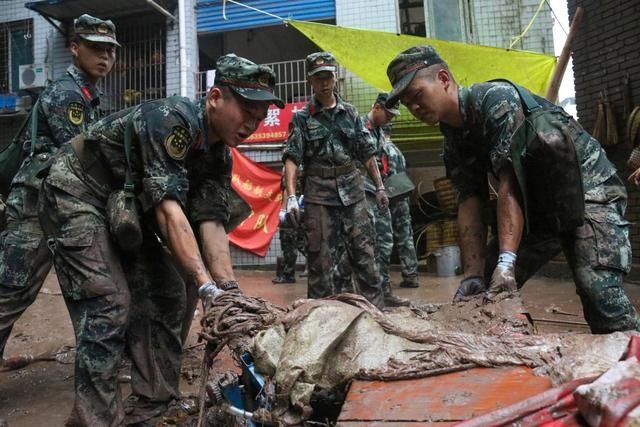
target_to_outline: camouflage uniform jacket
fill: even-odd
[[[111,191],[123,188],[126,170],[124,142],[127,124],[131,121],[134,131],[131,163],[136,193],[144,211],[148,211],[165,199],[177,200],[188,214],[193,223],[210,220],[219,220],[226,224],[229,216],[229,197],[232,161],[229,148],[222,143],[207,146],[207,120],[204,99],[197,104],[183,97],[172,97],[148,102],[113,114],[94,124],[85,134],[85,147],[96,155],[110,176],[110,181],[106,186],[89,179],[83,180],[93,191],[89,195],[84,189],[71,185],[65,186],[64,177],[57,177],[56,182],[51,182],[51,175],[48,182],[86,201],[103,205]]]
[[[492,173],[495,177],[504,166],[513,165],[512,148],[520,126],[525,123],[525,115],[519,94],[512,85],[502,82],[488,82],[459,88],[459,103],[464,122],[463,127],[457,128],[444,124],[439,125],[444,137],[444,159],[448,174],[459,193],[459,200],[472,196],[487,197],[487,174]],[[538,136],[557,141],[560,148],[568,135],[572,137],[577,162],[557,162],[551,169],[541,170],[523,165],[528,185],[519,187],[523,196],[531,199],[525,213],[530,218],[544,217],[549,209],[532,194],[531,184],[542,182],[551,176],[561,176],[574,167],[580,169],[575,173],[581,177],[585,202],[598,201],[601,195],[601,184],[617,172],[615,168],[607,158],[599,143],[593,138],[572,118],[559,107],[540,97],[532,95],[547,116],[557,123],[557,127],[548,126],[534,129]],[[552,191],[555,182],[551,179],[548,191]],[[566,191],[581,191],[579,185]]]
[[[79,134],[98,119],[99,92],[84,72],[72,64],[68,68],[66,73],[58,79],[49,84],[39,97],[36,153],[52,153],[75,136]],[[24,185],[39,189],[41,180],[35,176],[39,170],[38,162],[31,162],[27,159],[14,178],[13,183],[17,185]],[[31,150],[31,136],[30,127],[27,126],[23,139],[23,150],[28,154]],[[47,160],[48,154],[41,154],[42,162]]]
[[[367,115],[363,115],[361,118],[365,126],[369,131],[374,139],[376,144],[376,159],[383,183],[389,176],[402,172],[406,172],[406,161],[402,153],[394,143],[387,139],[381,127],[375,127]],[[375,194],[376,189],[375,185],[364,169],[363,174],[365,181],[365,191]]]
[[[349,206],[364,199],[364,194],[362,178],[355,166],[355,161],[364,162],[375,154],[376,148],[370,134],[363,124],[354,107],[338,98],[335,108],[323,108],[314,97],[302,110],[297,112],[294,116],[283,160],[290,159],[298,165],[303,164],[305,169],[305,180],[304,193],[306,202],[332,206]],[[330,178],[311,175],[310,168],[328,168],[346,166],[354,164],[354,170],[345,174]]]
[[[90,81],[85,72],[72,64],[67,69],[66,73],[58,79],[49,84],[39,97],[38,122],[37,132],[39,147],[39,151],[50,151],[60,146],[85,130],[98,119],[98,107],[100,103],[99,92],[95,85]],[[24,147],[26,151],[30,151],[31,145],[30,129],[27,128]]]

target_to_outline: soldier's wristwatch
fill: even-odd
[[[217,284],[218,288],[223,289],[221,290],[227,291],[235,289],[239,289],[238,281],[234,280],[230,280],[228,281],[223,281],[217,282]]]

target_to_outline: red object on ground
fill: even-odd
[[[374,381],[354,381],[351,385],[337,424],[342,427],[398,427],[431,426],[488,427],[510,426],[529,427],[537,426],[552,427],[574,427],[587,425],[579,413],[574,392],[579,385],[592,383],[597,377],[581,378],[551,389],[549,378],[535,376],[529,368],[522,367],[488,369],[480,368],[421,379],[384,382]],[[600,427],[626,426],[628,413],[640,404],[640,380],[626,379],[616,383],[617,394],[601,408],[602,420]],[[622,361],[634,356],[640,360],[640,336],[632,336]]]
[[[399,426],[447,426],[520,401],[548,389],[551,385],[549,378],[535,376],[529,368],[519,366],[504,368],[475,368],[470,370],[421,379],[384,382],[380,381],[353,381],[338,420],[338,425],[346,427],[382,426],[386,427]]]

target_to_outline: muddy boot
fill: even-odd
[[[273,279],[272,278],[272,283],[277,284],[296,283],[296,281],[295,277],[283,275],[282,276],[278,276]]]
[[[272,283],[276,284],[291,283],[296,283],[296,280],[294,276],[284,275],[284,265],[285,261],[283,257],[277,257],[276,270],[276,277],[272,279]]]
[[[384,302],[386,307],[400,307],[404,306],[406,307],[411,305],[411,302],[407,299],[406,299],[393,295],[390,284],[391,283],[387,282],[382,284],[383,296]]]
[[[308,267],[309,266],[305,265],[305,269],[304,270],[300,275],[300,277],[308,277]]]
[[[412,277],[404,278],[402,281],[399,285],[400,287],[407,288],[418,288],[419,284],[417,276],[410,276]]]

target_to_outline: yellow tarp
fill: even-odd
[[[340,64],[379,90],[386,91],[391,89],[386,73],[387,65],[398,53],[412,46],[420,44],[432,44],[450,66],[457,81],[464,85],[475,83],[497,78],[507,78],[543,96],[550,82],[556,61],[555,57],[544,54],[438,40],[379,31],[365,30],[301,21],[289,21],[289,23],[321,48],[334,54]]]

